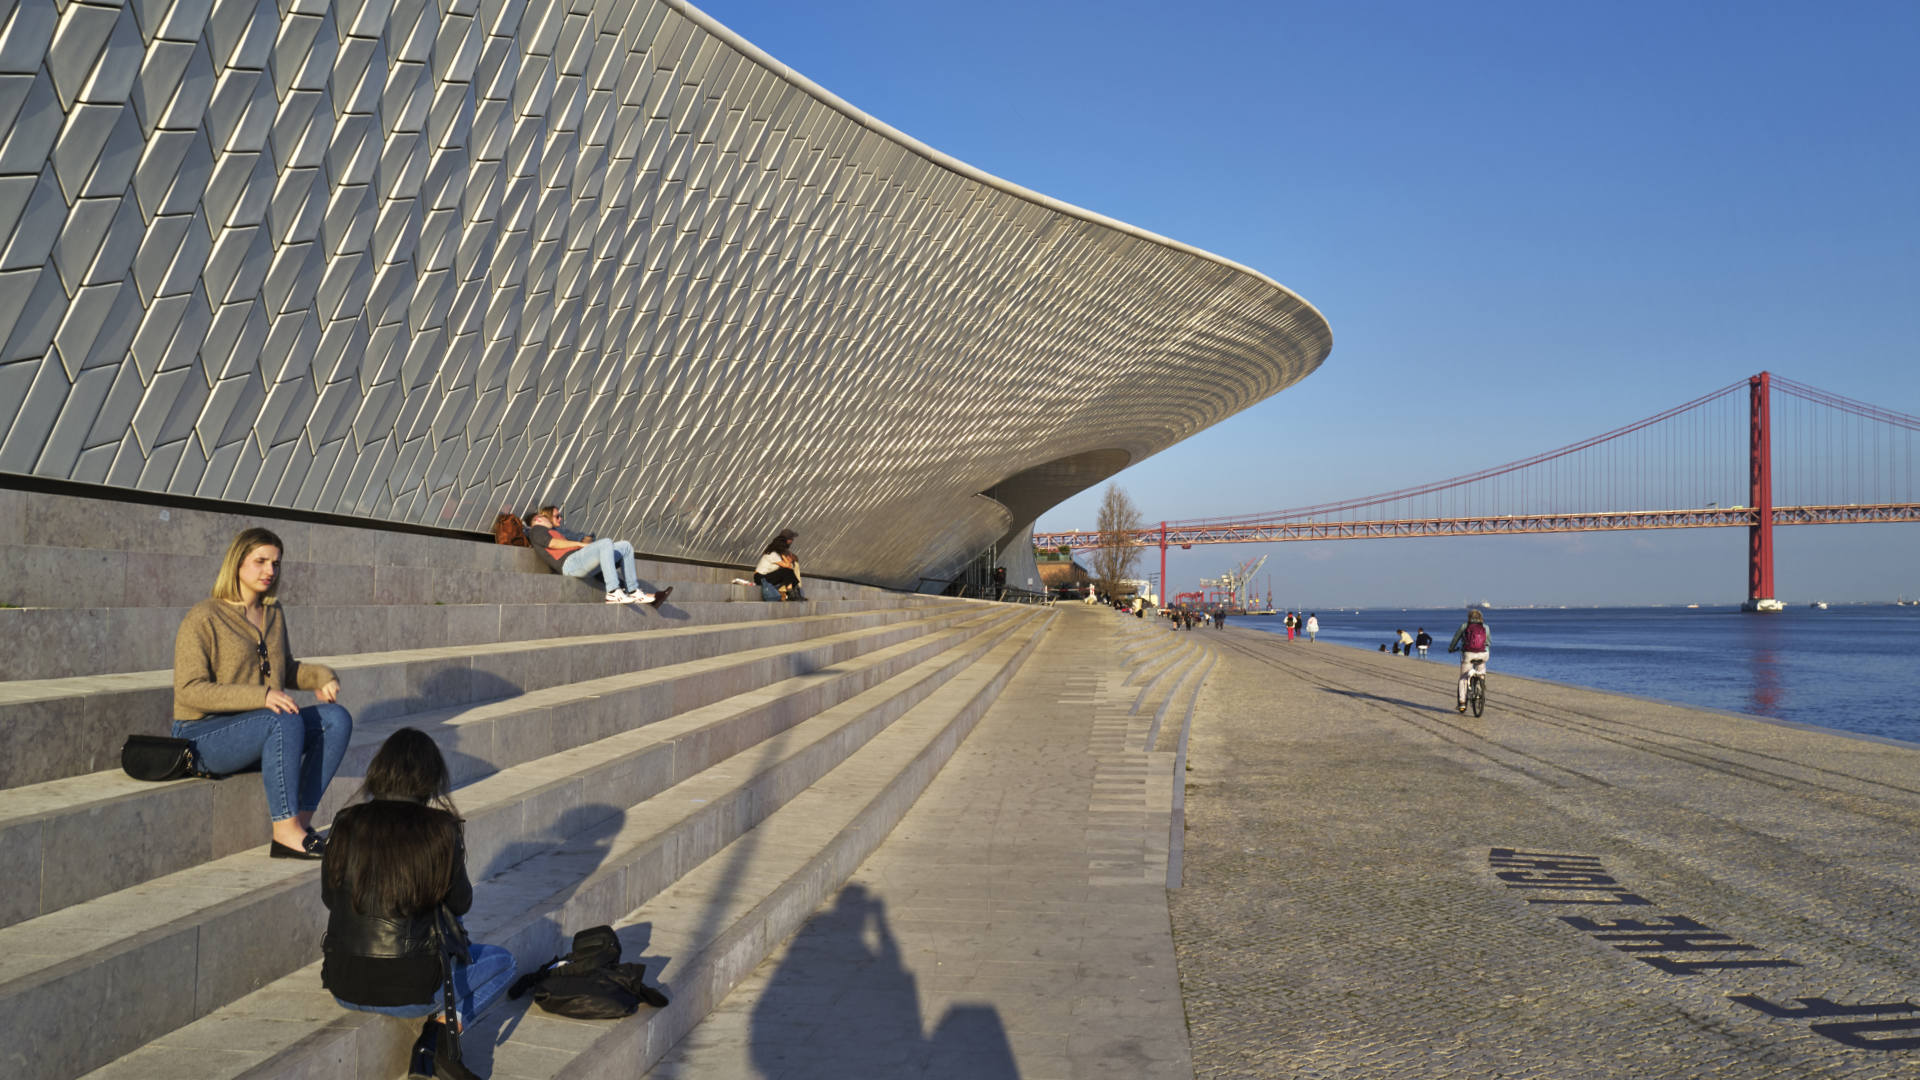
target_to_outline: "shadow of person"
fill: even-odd
[[[860,884],[849,884],[838,893],[833,908],[814,914],[795,936],[752,1010],[748,1048],[752,1063],[764,1080],[806,1080],[826,1076],[935,1076],[957,1080],[1018,1080],[1018,1070],[998,1011],[987,1005],[950,1006],[930,1037],[923,1033],[917,979],[906,967],[887,919],[884,902]]]
[[[1350,690],[1321,687],[1322,692],[1354,699],[1374,701],[1420,711],[1452,712],[1451,706],[1444,707],[1397,698]]]
[[[567,903],[604,861],[627,818],[624,809],[608,804],[587,804],[568,809],[552,825],[527,838],[504,844],[490,843],[483,829],[470,827],[467,839],[470,869],[483,863],[486,868],[473,875],[476,896],[485,891],[489,882],[503,874],[524,867],[515,877],[524,880],[559,881],[559,885],[542,897],[524,896],[527,906],[546,914],[514,932],[509,940],[494,942],[512,950],[519,971],[525,972],[571,949],[571,934],[585,927],[565,925]],[[489,1046],[510,1036],[523,1010],[521,1003],[505,1002],[492,1013],[499,1016]]]

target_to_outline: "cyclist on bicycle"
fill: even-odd
[[[1470,678],[1474,672],[1473,665],[1477,660],[1483,674],[1488,656],[1490,640],[1490,632],[1485,623],[1482,613],[1477,609],[1469,609],[1466,620],[1454,634],[1448,647],[1448,653],[1462,651],[1462,659],[1457,688],[1457,712],[1465,713],[1467,709],[1466,698]]]

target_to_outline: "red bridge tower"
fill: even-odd
[[[1785,608],[1774,596],[1773,569],[1773,503],[1771,483],[1769,421],[1770,375],[1764,371],[1749,379],[1750,405],[1750,509],[1754,517],[1749,529],[1749,596],[1742,609],[1751,612],[1778,612]]]

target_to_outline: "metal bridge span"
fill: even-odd
[[[1126,544],[1160,548],[1163,589],[1167,548],[1206,544],[1728,527],[1749,529],[1749,609],[1766,611],[1773,602],[1772,528],[1787,525],[1920,522],[1915,473],[1920,464],[1914,438],[1920,419],[1762,373],[1619,429],[1556,450],[1467,475],[1378,495],[1251,516],[1168,521],[1124,535]],[[1723,437],[1734,420],[1728,402],[1746,389],[1745,490],[1735,495],[1723,459],[1739,440]],[[1096,530],[1034,531],[1037,547],[1101,547],[1110,542]],[[1645,505],[1689,501],[1702,505],[1626,510],[1526,509],[1526,504],[1588,500]],[[1788,396],[1785,458],[1775,462],[1776,425],[1772,399],[1776,389]],[[1799,495],[1852,496],[1781,505],[1774,498],[1777,480]],[[1732,497],[1707,500],[1708,492]]]

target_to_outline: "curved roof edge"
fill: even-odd
[[[1315,315],[1326,325],[1330,352],[1332,327],[1322,312],[1300,294],[1258,270],[1211,252],[1032,190],[995,175],[945,153],[868,114],[776,58],[700,8],[684,0],[660,0],[665,5],[702,27],[748,58],[858,124],[898,144],[938,166],[1050,210],[1085,220],[1175,250],[1197,256],[1257,279],[1288,295]]]

